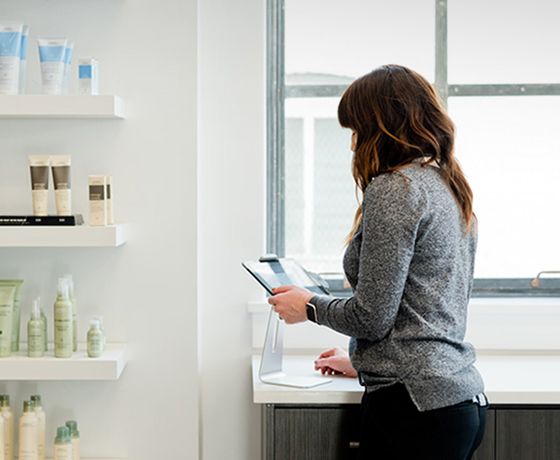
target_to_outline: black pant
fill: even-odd
[[[418,411],[403,384],[397,384],[364,394],[361,407],[362,413],[359,460],[469,460],[481,442],[484,434],[486,418],[486,408],[469,401],[438,409],[422,412]]]

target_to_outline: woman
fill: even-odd
[[[460,460],[469,459],[482,440],[485,423],[485,401],[481,376],[474,367],[475,355],[473,347],[464,341],[467,307],[472,285],[477,235],[476,221],[472,207],[472,191],[454,156],[454,127],[432,86],[416,72],[401,66],[387,64],[353,82],[343,95],[338,110],[339,124],[352,130],[353,176],[363,198],[355,217],[344,258],[344,272],[353,289],[353,296],[347,299],[316,295],[304,289],[292,286],[279,287],[268,301],[288,324],[311,320],[352,337],[350,344],[351,364],[338,353],[333,354],[337,361],[318,361],[317,368],[352,374],[356,372],[365,390],[362,402],[362,427],[359,459],[399,459]]]

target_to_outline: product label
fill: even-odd
[[[32,190],[33,214],[35,216],[48,216],[48,190]]]
[[[57,95],[61,95],[64,73],[64,62],[60,61],[41,62],[42,76],[43,90],[44,94]]]
[[[43,326],[41,320],[32,320],[28,326],[28,355],[32,357],[34,356],[37,357],[43,355],[44,342],[43,333]]]
[[[105,186],[101,185],[90,185],[89,188],[89,199],[92,201],[97,201],[104,200],[105,198]],[[109,196],[109,191],[108,194]]]
[[[55,356],[71,356],[73,348],[72,310],[70,305],[65,302],[61,302],[57,301],[55,305],[55,319],[54,324],[55,336],[54,340],[55,350]]]
[[[11,355],[12,330],[12,326],[13,304],[0,304],[0,357],[5,357]]]
[[[79,65],[79,79],[91,79],[92,77],[92,66],[90,65]]]
[[[6,94],[13,95],[18,94],[19,82],[20,61],[19,56],[0,56],[0,94]]]
[[[57,460],[72,460],[72,449],[71,444],[55,444],[54,447],[54,459]]]

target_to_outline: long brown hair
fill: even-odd
[[[357,135],[357,142],[352,164],[352,173],[357,187],[363,194],[371,181],[378,175],[396,171],[403,166],[421,158],[422,166],[433,163],[437,165],[454,196],[458,204],[468,232],[473,220],[473,196],[472,191],[454,155],[454,126],[434,88],[427,80],[417,73],[403,66],[395,65],[385,65],[356,80],[346,89],[338,106],[338,118],[341,126],[352,129]],[[347,242],[351,239],[359,227],[362,216],[362,207],[359,205]]]

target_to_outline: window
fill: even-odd
[[[268,251],[296,258],[313,271],[329,274],[329,282],[337,289],[342,289],[342,258],[345,237],[350,229],[358,203],[351,170],[350,134],[338,125],[336,114],[339,97],[353,79],[386,62],[410,66],[434,82],[457,126],[456,153],[475,192],[475,208],[480,224],[474,295],[560,295],[560,281],[554,277],[541,280],[539,289],[531,286],[531,281],[540,271],[560,269],[560,246],[558,242],[560,183],[560,143],[556,131],[560,116],[560,84],[551,83],[560,80],[560,61],[555,58],[555,44],[560,41],[560,30],[553,19],[560,13],[560,5],[546,0],[525,1],[524,6],[500,0],[494,2],[450,0],[346,0],[269,0],[268,72]]]

